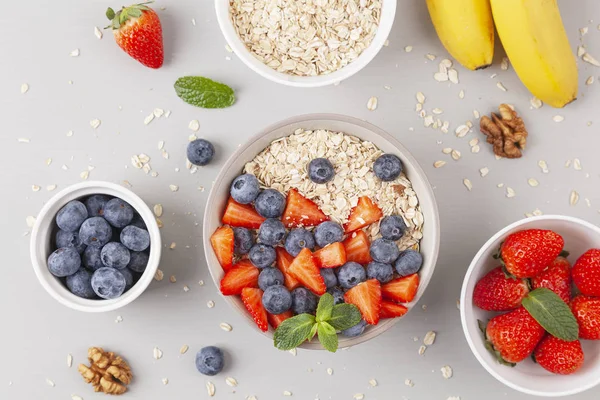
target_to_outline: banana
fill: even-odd
[[[490,5],[490,0],[427,0],[427,4],[431,18],[437,33],[445,48],[460,64],[469,69],[474,70],[488,67],[492,62],[494,50],[494,27]]]
[[[499,36],[507,54],[518,76],[523,83],[537,98],[554,107],[560,108],[576,99],[578,88],[578,74],[575,56],[573,55],[562,21],[556,0],[491,0],[493,16]]]

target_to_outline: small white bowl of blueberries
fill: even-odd
[[[47,292],[62,304],[76,310],[90,312],[103,312],[117,309],[136,299],[149,285],[157,269],[160,258],[161,240],[158,225],[152,211],[136,194],[121,186],[106,182],[85,182],[68,187],[49,200],[41,211],[32,230],[31,247],[31,258],[36,275]]]

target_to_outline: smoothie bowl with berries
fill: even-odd
[[[270,127],[236,152],[221,171],[210,194],[204,220],[204,245],[209,268],[214,281],[228,302],[262,332],[273,338],[277,348],[286,349],[298,347],[335,349],[363,342],[387,330],[412,308],[424,291],[432,275],[439,248],[439,220],[432,190],[422,170],[406,149],[392,137],[373,126],[351,118],[333,115],[315,115],[297,117]]]

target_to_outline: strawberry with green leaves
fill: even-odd
[[[501,246],[500,251],[500,256],[508,272],[512,275],[518,278],[530,278],[539,274],[558,257],[562,250],[564,245],[564,240],[560,235],[550,230],[532,229],[515,232],[508,236]]]
[[[534,358],[537,363],[545,369],[555,374],[567,375],[572,374],[581,368],[584,362],[584,354],[579,340],[571,341],[565,341],[557,338],[551,335],[546,335],[538,345],[534,353]]]
[[[473,303],[478,307],[484,310],[491,311],[508,311],[513,310],[519,307],[523,299],[529,292],[529,288],[526,280],[515,278],[507,277],[501,267],[497,267],[492,270],[476,283],[473,293]]]
[[[547,269],[531,279],[532,288],[535,289],[544,287],[549,289],[556,293],[565,303],[569,303],[571,299],[571,266],[568,260],[564,257],[559,256],[549,265]]]
[[[583,254],[575,263],[572,270],[573,283],[582,294],[590,296],[600,296],[600,249],[590,249]]]

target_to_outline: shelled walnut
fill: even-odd
[[[95,391],[113,395],[118,395],[123,394],[127,389],[127,385],[132,381],[132,373],[128,364],[119,356],[111,352],[105,352],[102,348],[94,347],[88,348],[88,359],[90,363],[89,367],[82,364],[78,365],[78,370],[86,382],[92,384]]]
[[[486,116],[481,117],[480,124],[480,129],[487,137],[487,142],[493,145],[493,150],[495,154],[501,157],[512,158],[520,158],[526,145],[528,133],[521,118],[517,114],[515,110],[506,104],[499,105],[499,114],[492,113],[491,118]]]

